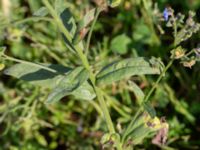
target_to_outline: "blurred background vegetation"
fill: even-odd
[[[48,90],[30,84],[4,75],[1,70],[0,78],[0,150],[41,150],[54,149],[87,150],[100,149],[100,140],[102,136],[106,131],[104,120],[98,107],[96,101],[84,101],[68,95],[59,102],[52,105],[45,105],[44,102],[49,94]],[[91,43],[89,59],[96,69],[103,65],[120,57],[124,58],[133,56],[160,57],[164,63],[168,62],[173,41],[173,34],[171,29],[167,28],[164,23],[157,20],[155,16],[164,10],[164,8],[170,6],[174,9],[176,13],[180,12],[187,15],[189,10],[193,10],[197,13],[196,20],[200,21],[200,0],[183,0],[179,1],[167,0],[149,0],[149,6],[145,7],[139,2],[142,0],[124,0],[119,7],[112,9],[109,8],[101,14],[95,28]],[[21,59],[36,62],[61,64],[65,66],[78,66],[80,62],[67,48],[54,22],[44,21],[33,19],[28,19],[42,6],[42,2],[38,0],[1,0],[0,9],[0,46],[6,46],[8,55]],[[181,63],[175,62],[171,69],[167,73],[152,97],[151,100],[157,112],[158,117],[165,116],[170,127],[167,146],[172,149],[200,149],[200,64],[198,63],[192,68],[184,68]],[[119,127],[127,124],[139,106],[133,91],[126,81],[125,79],[119,83],[105,88],[105,90],[110,96],[107,101],[111,114],[113,120]],[[93,0],[65,0],[77,21],[89,10],[96,6]],[[132,79],[146,92],[150,89],[157,76],[141,77],[133,77]],[[197,33],[186,42],[181,43],[183,47],[189,50],[199,45],[200,33]],[[150,137],[134,149],[160,149],[151,143]],[[11,66],[14,62],[3,62],[7,67]],[[161,26],[166,33],[161,35]]]

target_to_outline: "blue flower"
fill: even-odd
[[[163,16],[165,21],[168,21],[169,17],[169,13],[167,8],[165,8],[163,12]]]

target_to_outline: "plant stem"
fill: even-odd
[[[65,31],[65,28],[63,24],[58,15],[51,5],[48,0],[42,0],[42,1],[45,5],[49,11],[53,18],[54,18],[60,29],[69,41],[70,43],[72,40],[72,38],[70,34],[66,29]]]
[[[164,69],[163,72],[162,72],[154,85],[148,93],[146,97],[144,98],[143,103],[147,102],[149,99],[151,95],[157,86],[158,84],[159,83],[166,72],[170,67],[173,63],[174,59],[175,58],[172,58]],[[177,41],[176,43],[177,39],[176,41],[177,37],[176,39],[177,35],[177,26],[175,16],[173,15],[172,17],[174,21],[173,27],[174,31],[174,49],[177,45]]]
[[[186,54],[185,55],[186,58],[188,56],[195,52],[195,49],[192,50]]]
[[[160,81],[161,81],[162,78],[166,72],[170,67],[173,63],[174,59],[171,59],[167,65],[164,69],[163,72],[162,72],[154,85],[148,93],[146,97],[144,98],[143,103],[147,102],[155,89]]]
[[[52,19],[47,17],[30,17],[25,19],[17,21],[16,21],[9,25],[13,26],[14,25],[15,26],[29,22],[42,20],[45,21],[52,22]]]
[[[58,26],[61,31],[70,43],[72,43],[72,38],[68,30],[67,31],[64,25],[60,19],[60,18],[49,2],[48,0],[42,0],[45,6],[46,6],[50,13],[57,23]],[[75,49],[78,54],[80,58],[83,63],[84,67],[88,70],[90,70],[90,67],[88,61],[86,57],[83,53],[82,48],[81,49],[79,45],[75,45],[73,48]]]
[[[95,81],[96,79],[94,74],[91,69],[87,58],[85,54],[84,54],[82,49],[79,45],[75,45],[73,48],[78,54],[82,62],[84,67],[89,71],[89,77],[92,83],[96,93],[97,97],[98,100],[101,108],[103,112],[105,119],[107,125],[110,133],[115,133],[114,126],[111,119],[108,109],[104,100],[104,98],[99,88],[97,86],[96,88]],[[66,29],[59,17],[51,5],[48,0],[42,0],[44,4],[48,9],[55,20],[57,22],[58,26],[65,36],[70,43],[72,42],[72,38],[70,34]]]
[[[151,34],[153,39],[155,40],[155,44],[160,45],[160,39],[158,37],[154,28],[154,24],[152,18],[152,14],[149,8],[147,0],[142,0],[143,4],[141,11],[146,23],[150,30],[151,30],[152,34]]]
[[[96,24],[98,17],[102,9],[101,8],[97,8],[96,10],[95,17],[91,26],[91,28],[89,32],[86,45],[86,48],[85,53],[87,57],[89,49],[91,39],[95,24]]]
[[[103,112],[105,119],[107,123],[107,125],[109,129],[111,134],[115,133],[115,130],[110,116],[109,112],[107,108],[107,106],[104,99],[103,95],[101,91],[98,87],[95,87],[96,95],[97,93],[97,98],[99,102]]]
[[[177,25],[176,20],[174,15],[172,15],[173,21],[174,21],[173,25],[174,33],[174,47],[178,46],[177,45],[177,37],[176,39],[177,35]]]
[[[132,120],[129,124],[124,133],[122,137],[122,141],[123,145],[125,141],[127,137],[127,136],[130,132],[131,129],[134,124],[136,119],[141,112],[142,112],[143,108],[141,106],[138,111],[137,109],[137,111],[134,116]]]

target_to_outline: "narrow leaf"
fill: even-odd
[[[149,102],[145,102],[144,104],[143,102],[143,106],[144,108],[148,113],[151,117],[152,118],[154,118],[156,116],[156,112],[154,108],[153,108]]]
[[[66,5],[66,1],[64,0],[55,0],[55,3],[54,4],[55,10],[59,16],[61,13],[62,13],[67,6]]]
[[[22,80],[30,82],[32,84],[42,86],[48,88],[54,88],[59,80],[63,78],[63,75],[60,75],[66,73],[71,69],[63,66],[51,64],[52,65],[43,64],[43,66],[45,66],[53,70],[55,70],[55,73],[44,69],[38,66],[31,66],[28,64],[20,63],[15,65],[14,65],[4,71],[4,74],[12,76]]]
[[[113,8],[119,6],[121,2],[121,0],[106,0],[108,1],[108,5]]]
[[[78,27],[74,38],[73,39],[73,44],[77,44],[84,38],[88,31],[88,27],[89,25],[94,19],[96,11],[96,9],[91,9],[91,10],[87,12],[85,16],[78,22]]]
[[[70,34],[71,35],[71,39],[74,39],[76,32],[77,29],[76,22],[71,12],[70,13],[70,9],[66,7],[65,2],[62,0],[57,0],[55,3],[55,8],[57,13],[60,17],[60,18],[66,29]],[[62,35],[67,47],[73,52],[75,52],[74,47],[74,45],[73,47],[71,41],[68,40],[64,35],[63,33]],[[83,50],[83,44],[81,41],[79,44],[79,48],[80,46]]]
[[[42,68],[38,66],[33,66],[28,64],[20,63],[15,65],[14,65],[4,71],[4,74],[9,75],[28,82],[34,85],[37,85],[46,88],[50,89],[54,89],[62,84],[61,83],[62,80],[62,83],[65,77],[66,79],[69,74],[73,75],[72,72],[74,72],[70,68],[59,65],[52,64],[50,65],[44,64],[40,66],[50,67],[48,68],[51,69],[55,71],[56,72],[51,72]],[[76,99],[91,100],[95,98],[95,93],[91,85],[84,79],[85,77],[84,72],[83,74],[83,78],[79,77],[79,81],[82,83],[83,83],[80,87],[76,89],[71,93],[70,94],[74,95]],[[69,80],[71,79],[70,77]]]
[[[59,15],[65,27],[71,35],[72,39],[75,35],[76,29],[77,28],[76,26],[76,22],[74,18],[69,9],[70,8],[65,8]]]
[[[93,21],[95,16],[96,10],[97,9],[90,9],[92,10],[88,11],[81,21],[79,21],[78,25],[78,29],[82,29],[88,26],[92,21],[92,19]]]
[[[45,7],[41,7],[40,9],[33,13],[35,14],[32,15],[39,17],[43,17],[47,15],[49,13],[47,8]]]
[[[70,94],[75,90],[81,86],[88,78],[88,71],[86,70],[82,67],[79,67],[73,70],[62,79],[57,86],[52,92],[49,96],[46,102],[47,103],[57,102],[58,101],[65,96],[69,95]]]
[[[5,53],[6,47],[0,47],[0,56]]]
[[[129,81],[129,84],[131,89],[134,93],[137,100],[138,100],[139,104],[142,104],[142,102],[144,98],[145,95],[144,94],[140,87],[138,85],[131,81]]]
[[[88,82],[84,82],[81,86],[72,92],[72,95],[74,95],[75,99],[89,100],[93,100],[96,96],[96,95],[93,88]]]
[[[110,84],[116,81],[118,81],[125,78],[129,78],[134,75],[154,74],[160,74],[161,70],[160,62],[156,62],[158,61],[154,58],[153,58],[149,60],[145,58],[141,57],[136,57],[138,58],[132,58],[126,59],[119,61],[115,62],[104,67],[97,75],[97,83],[100,84]]]

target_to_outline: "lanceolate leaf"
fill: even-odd
[[[35,14],[32,15],[40,17],[44,17],[45,16],[49,13],[47,8],[45,7],[41,7],[40,9],[33,13]]]
[[[55,0],[55,5],[54,3],[55,10],[62,21],[65,27],[71,35],[72,39],[74,37],[76,30],[77,26],[76,28],[76,22],[69,8],[67,8],[66,1],[64,0]]]
[[[145,58],[141,57],[136,57],[138,58],[132,58],[126,59],[119,61],[113,63],[108,65],[101,70],[97,75],[97,83],[100,84],[110,84],[116,81],[118,81],[125,78],[128,78],[134,75],[154,74],[160,74],[162,67],[161,69],[160,61],[158,61],[154,58],[153,58],[149,60]]]
[[[93,9],[88,12],[86,14],[83,18],[83,19],[79,21],[77,30],[74,38],[73,41],[74,44],[78,44],[85,36],[88,31],[88,30],[87,28],[94,18],[96,11],[96,9]]]
[[[66,8],[60,13],[60,17],[65,27],[69,32],[70,33],[72,38],[74,37],[76,30],[76,24],[75,20],[72,15],[69,9],[67,8]]]
[[[84,82],[82,85],[72,92],[72,95],[77,99],[89,100],[93,100],[96,96],[96,95],[93,88],[88,82]]]
[[[120,6],[121,0],[106,0],[108,1],[108,5],[111,7],[117,7],[119,4]]]
[[[32,84],[36,85],[50,89],[55,89],[61,86],[68,88],[68,86],[73,86],[74,87],[78,86],[76,80],[72,80],[73,76],[76,77],[76,73],[74,76],[75,71],[77,71],[77,69],[73,69],[59,65],[55,65],[53,64],[49,65],[45,64],[41,65],[47,67],[53,71],[55,72],[53,72],[46,70],[45,70],[38,66],[21,63],[14,65],[3,72],[7,75],[9,75],[15,77],[19,79],[27,81]],[[79,77],[78,80],[80,87],[76,88],[75,87],[72,93],[70,93],[70,94],[75,96],[75,98],[87,100],[91,100],[95,98],[95,93],[92,87],[85,78],[87,73],[84,70],[82,73],[80,72],[83,76]],[[69,77],[70,84],[69,82],[70,85],[67,84],[66,81]]]
[[[0,56],[5,53],[6,47],[0,47]]]
[[[73,70],[66,76],[61,80],[55,89],[54,88],[52,92],[49,96],[47,100],[47,103],[50,103],[58,101],[65,96],[70,94],[75,90],[81,86],[88,78],[88,71],[86,70],[82,67],[79,67]]]
[[[78,28],[79,30],[86,27],[91,23],[95,16],[96,10],[97,9],[90,9],[92,10],[88,11],[81,21],[78,23]]]
[[[156,116],[156,112],[154,108],[153,108],[149,102],[144,102],[143,105],[144,109],[148,112],[151,117],[154,118]]]
[[[23,80],[30,82],[32,84],[33,84],[48,88],[54,88],[59,80],[63,78],[63,75],[60,75],[67,73],[67,72],[72,69],[59,65],[52,65],[54,64],[48,65],[42,65],[48,67],[56,72],[51,72],[47,70],[45,70],[38,66],[30,65],[22,63],[20,63],[15,65],[14,65],[8,69],[7,68],[4,72],[4,74],[12,76],[17,78]],[[57,72],[59,73],[56,73]]]
[[[66,4],[65,0],[55,0],[54,7],[55,7],[55,11],[58,12],[56,13],[60,15],[64,10],[66,8]]]
[[[66,3],[64,0],[56,0],[55,3],[55,9],[57,13],[60,17],[60,18],[66,29],[70,34],[71,36],[71,40],[73,40],[75,36],[77,29],[76,22],[69,8],[67,8]],[[72,45],[71,41],[64,36],[64,34],[62,34],[67,47],[73,52],[75,52],[74,47]],[[78,46],[83,49],[83,44],[81,41]]]
[[[130,89],[134,92],[135,96],[139,103],[140,104],[142,104],[142,102],[144,98],[145,95],[144,94],[140,87],[135,83],[130,81],[129,80]]]

